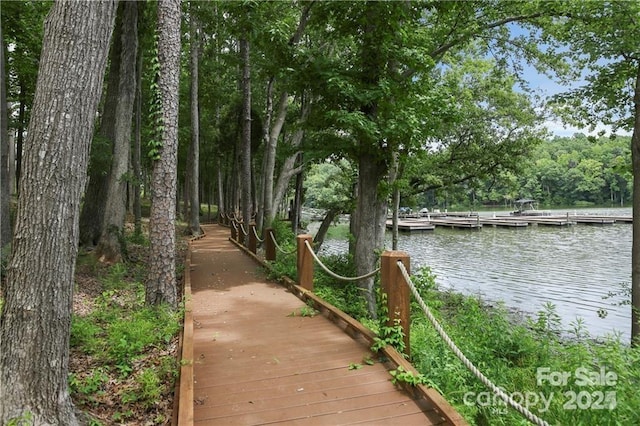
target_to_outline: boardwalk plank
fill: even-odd
[[[419,403],[391,383],[389,374],[383,364],[365,365],[362,359],[375,357],[367,346],[351,338],[325,316],[303,317],[299,315],[305,304],[282,286],[267,282],[253,261],[227,241],[227,230],[216,226],[206,227],[207,237],[193,242],[190,267],[193,321],[194,423],[201,425],[302,424],[306,425],[365,424],[439,424],[444,420],[425,402]],[[349,369],[350,365],[362,364],[361,369]]]

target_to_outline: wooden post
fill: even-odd
[[[249,228],[248,233],[249,231],[248,240],[248,250],[255,254],[257,253],[256,223],[252,221],[249,225]]]
[[[393,326],[396,319],[400,319],[400,324],[404,332],[405,354],[410,357],[410,289],[406,283],[397,263],[401,260],[408,272],[410,271],[410,259],[407,253],[400,251],[384,251],[381,257],[381,283],[382,291],[386,294],[389,319],[388,325]]]
[[[237,240],[238,229],[237,228],[236,222],[237,221],[233,220],[230,225],[231,233],[231,237],[233,240]]]
[[[276,249],[274,241],[275,236],[274,235],[273,228],[265,228],[263,233],[263,237],[265,242],[265,259],[268,261],[276,261]]]
[[[312,255],[307,248],[304,241],[307,241],[311,244],[313,237],[308,234],[297,235],[297,269],[298,285],[310,291],[313,291],[313,259]]]

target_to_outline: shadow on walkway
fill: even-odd
[[[444,420],[431,408],[419,404],[391,383],[389,373],[379,361],[369,366],[364,360],[376,359],[367,346],[351,338],[324,316],[304,316],[309,310],[303,302],[281,285],[267,281],[260,267],[228,240],[229,230],[215,225],[205,226],[206,237],[192,242],[190,271],[192,293],[194,369],[194,423],[204,425],[238,425],[283,424],[334,425],[338,424],[413,425],[443,424]]]

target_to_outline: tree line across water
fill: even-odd
[[[408,186],[401,194],[401,205],[411,208],[415,212],[425,207],[429,209],[472,210],[484,207],[513,208],[514,201],[521,198],[533,199],[544,207],[567,206],[579,207],[598,206],[626,207],[630,205],[632,199],[633,177],[631,166],[631,142],[629,136],[605,137],[589,137],[583,134],[576,134],[571,137],[554,137],[541,141],[526,158],[521,159],[522,163],[517,170],[506,171],[497,177],[479,179],[462,184],[423,191],[414,191]],[[354,183],[354,173],[349,162],[335,162],[327,161],[311,165],[304,182],[306,206],[328,210],[334,209],[346,214],[350,211],[351,189]],[[416,168],[421,176],[428,175],[433,170]]]
[[[640,152],[640,141],[635,128],[640,112],[632,99],[640,97],[640,59],[636,2],[422,2],[307,1],[303,2],[182,2],[177,0],[104,2],[3,2],[0,77],[2,81],[1,246],[10,245],[1,325],[0,388],[14,390],[0,396],[0,422],[31,411],[37,422],[76,424],[72,405],[66,393],[70,305],[78,243],[93,248],[100,260],[121,260],[124,223],[128,210],[141,233],[141,196],[150,198],[149,236],[151,252],[144,296],[148,305],[178,305],[175,263],[175,221],[180,214],[188,222],[192,233],[198,234],[201,200],[249,220],[255,212],[258,229],[270,224],[279,212],[290,210],[294,226],[303,200],[304,179],[313,163],[346,161],[351,175],[352,251],[358,276],[373,270],[383,243],[388,208],[397,212],[401,198],[431,193],[443,198],[476,193],[483,200],[530,195],[542,200],[589,201],[586,197],[629,200],[629,175],[615,183],[605,173],[604,154],[587,159],[549,153],[551,160],[527,169],[531,154],[545,145],[548,135],[541,125],[551,111],[571,124],[603,123],[632,133],[631,152]],[[524,77],[522,64],[528,64],[564,83],[586,76],[585,85],[549,100],[538,98]],[[359,283],[370,315],[376,314],[375,281],[367,278]],[[640,306],[640,268],[633,268],[632,300]],[[15,188],[17,204],[13,224],[8,213]],[[640,161],[633,154],[631,174],[640,177]],[[633,203],[640,203],[640,185],[634,185]],[[631,334],[640,334],[635,310]],[[48,359],[58,360],[49,377],[39,373],[51,370]],[[504,185],[498,197],[491,192]],[[582,156],[586,146],[574,148]]]

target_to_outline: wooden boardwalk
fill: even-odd
[[[254,261],[228,240],[229,230],[215,225],[205,227],[207,236],[192,243],[189,268],[191,295],[186,317],[193,318],[193,383],[186,383],[181,377],[181,385],[193,401],[193,408],[180,396],[180,413],[194,410],[179,424],[219,425],[297,424],[314,425],[335,425],[339,424],[412,425],[451,424],[442,417],[442,406],[423,400],[417,402],[390,382],[391,375],[379,361],[367,366],[366,359],[376,359],[367,345],[350,337],[324,315],[307,316],[308,306],[283,286],[268,282]],[[443,409],[450,417],[458,415],[447,404]],[[185,319],[185,345],[189,344],[187,326]]]

